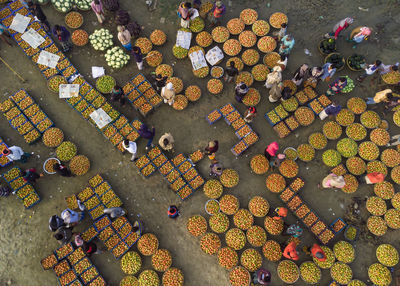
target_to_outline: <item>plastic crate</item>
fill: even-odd
[[[96,220],[93,224],[94,227],[97,232],[99,232],[106,228],[108,226],[112,224],[110,217],[106,214]],[[98,225],[100,221],[102,221],[106,222],[103,227],[102,225],[101,227]]]
[[[339,233],[344,230],[347,226],[347,225],[342,218],[338,217],[340,218],[338,218],[329,225],[329,230],[330,228],[332,232],[336,235],[338,233]],[[343,225],[339,230],[335,231],[333,227],[337,222],[339,222],[340,220],[343,224]]]
[[[281,120],[274,110],[272,110],[266,113],[265,114],[264,116],[265,118],[271,126],[274,126],[280,122],[281,122]],[[279,118],[279,121],[275,122],[273,122],[270,118],[268,114],[270,113],[273,114],[278,118]]]
[[[222,118],[223,116],[221,112],[217,109],[214,110],[207,115],[206,118],[207,122],[211,125]],[[212,121],[209,119],[209,115],[213,113],[216,113],[218,116],[218,118],[217,118]]]

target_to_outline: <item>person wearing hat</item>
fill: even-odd
[[[345,30],[353,23],[354,19],[350,17],[346,17],[346,18],[338,22],[333,28],[333,32],[325,34],[325,38],[328,38],[333,37],[336,39],[338,38],[340,33]]]
[[[26,163],[28,158],[32,155],[31,154],[24,152],[22,148],[18,146],[11,146],[11,147],[3,149],[2,154],[7,157],[10,161],[18,161],[22,163]]]
[[[63,219],[56,215],[53,215],[49,220],[49,229],[53,232],[54,232],[59,228],[66,225]]]
[[[81,221],[82,221],[84,217],[84,213],[82,212],[77,212],[67,208],[61,213],[61,217],[66,225],[69,227],[69,226],[73,226],[77,224]]]
[[[162,135],[159,140],[159,144],[160,146],[163,150],[173,152],[173,148],[174,140],[173,136],[170,133],[166,133]]]
[[[277,142],[275,141],[271,143],[267,146],[267,147],[264,152],[265,157],[270,161],[273,158],[271,157],[275,157],[278,150],[279,150],[279,146]]]
[[[162,88],[161,93],[162,98],[163,96],[164,102],[164,103],[168,103],[170,106],[174,103],[175,95],[175,91],[172,82],[169,82],[167,85]]]
[[[311,247],[304,246],[303,249],[306,254],[310,255],[314,258],[321,262],[322,262],[326,261],[327,258],[325,253],[319,245],[314,243]]]
[[[245,111],[244,116],[243,118],[246,123],[251,123],[254,118],[256,117],[257,113],[257,111],[255,107],[250,107]]]
[[[174,205],[170,205],[172,206],[169,206],[167,213],[169,218],[175,219],[176,218],[179,216],[179,212],[178,208]]]
[[[283,256],[290,260],[297,261],[299,258],[299,253],[297,250],[297,245],[295,241],[292,241],[286,246],[283,252]]]
[[[125,26],[119,25],[117,28],[118,33],[117,37],[123,47],[129,52],[132,50],[131,35],[129,31],[129,30],[126,29]]]
[[[210,14],[209,19],[211,23],[211,27],[215,26],[220,25],[222,16],[225,14],[226,9],[225,5],[223,5],[222,1],[216,1]]]
[[[281,44],[279,48],[279,54],[289,55],[289,54],[294,46],[295,42],[294,38],[290,35],[285,35],[281,40]]]
[[[277,215],[278,216],[274,216],[273,219],[278,220],[286,218],[286,217],[288,213],[288,209],[284,207],[276,207],[278,208],[274,208],[276,209],[274,210]]]
[[[130,160],[133,162],[136,160],[137,152],[137,146],[136,142],[125,139],[122,144],[122,145],[124,149],[125,150],[132,154],[132,156]]]
[[[282,73],[282,68],[279,66],[275,66],[274,68],[273,66],[272,72],[267,75],[267,78],[265,83],[265,87],[268,89],[269,89],[275,84],[279,84],[282,80],[282,76],[281,71]]]
[[[247,85],[244,82],[240,82],[236,85],[235,90],[235,98],[240,104],[242,101],[244,96],[248,93],[249,89]]]
[[[215,141],[210,141],[205,149],[205,154],[209,156],[207,157],[211,160],[214,160],[215,158],[215,154],[218,150],[219,145],[217,140],[213,140]]]
[[[321,186],[322,185],[323,188],[335,188],[342,189],[345,185],[345,181],[343,176],[337,176],[336,174],[332,173],[331,173],[323,179],[322,184],[318,186],[319,189]]]

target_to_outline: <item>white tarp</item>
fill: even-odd
[[[42,50],[39,55],[37,62],[39,64],[47,66],[53,68],[55,68],[60,57],[60,56],[57,55],[46,51],[44,50]]]
[[[17,13],[14,17],[12,22],[9,28],[16,31],[17,32],[22,33],[20,34],[24,33],[31,19],[32,18],[24,16],[21,14]]]
[[[91,119],[95,122],[100,129],[104,127],[112,121],[111,117],[101,108],[99,108],[91,113],[90,115]]]
[[[224,57],[224,55],[221,49],[217,46],[216,46],[210,50],[206,53],[206,59],[210,65],[214,65],[221,61]]]
[[[59,87],[59,98],[65,98],[78,97],[79,93],[79,89],[80,85],[78,84],[61,84]]]
[[[39,33],[34,30],[35,29],[30,28],[29,30],[24,33],[21,37],[24,41],[28,43],[32,48],[37,49],[45,40]]]
[[[105,75],[105,69],[102,67],[92,66],[92,76],[93,78],[97,78],[102,76]]]
[[[177,35],[176,46],[178,46],[188,50],[190,47],[191,40],[192,34],[191,32],[182,31],[178,30]]]
[[[198,50],[200,51],[196,51],[189,54],[189,58],[190,58],[192,64],[193,70],[197,70],[207,66],[207,62],[206,61],[202,50]]]

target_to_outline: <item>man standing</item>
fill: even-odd
[[[239,73],[237,68],[235,66],[235,62],[233,61],[231,61],[229,65],[230,66],[225,69],[225,81],[229,83],[230,82],[231,82],[234,77]]]
[[[220,21],[225,12],[226,8],[225,7],[222,3],[222,1],[216,1],[212,11],[209,18],[211,23],[212,28],[214,26],[220,25],[221,21]]]
[[[137,160],[136,156],[137,154],[137,144],[134,142],[127,139],[125,139],[122,144],[123,148],[127,151],[132,154],[131,161],[133,162]]]
[[[50,31],[50,25],[47,19],[40,6],[33,2],[28,2],[28,5],[29,9],[31,12],[41,23],[43,25],[46,32]]]
[[[17,146],[12,146],[7,149],[7,148],[3,150],[3,155],[7,157],[10,161],[19,161],[22,163],[26,163],[27,159],[31,156],[31,154],[24,152],[21,147]]]
[[[132,53],[135,59],[137,66],[140,71],[143,70],[143,56],[140,48],[136,46],[134,46],[133,49],[133,53]]]
[[[150,149],[148,148],[150,147],[154,147],[153,143],[152,143],[155,133],[155,129],[153,126],[151,130],[147,129],[149,128],[144,124],[142,124],[139,130],[139,134],[142,138],[147,139],[148,139],[147,145],[146,146],[146,150]]]

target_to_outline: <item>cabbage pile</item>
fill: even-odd
[[[108,65],[113,68],[121,68],[127,64],[130,58],[130,56],[124,53],[124,52],[121,47],[116,46],[106,51],[105,57]]]
[[[76,5],[78,9],[85,10],[87,10],[91,9],[90,4],[92,0],[51,0],[51,2],[58,11],[63,12],[65,13],[70,11],[74,5]],[[41,0],[36,1],[41,4],[47,3],[47,1]]]
[[[113,39],[113,37],[109,30],[107,29],[101,28],[103,29],[95,30],[89,37],[90,42],[94,49],[97,50],[103,51],[107,49],[113,45],[112,37]]]

